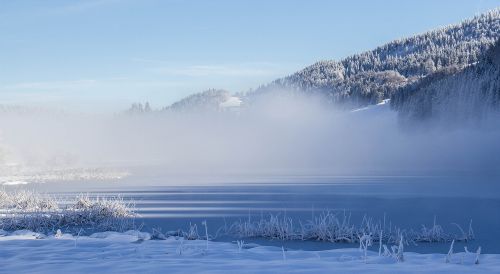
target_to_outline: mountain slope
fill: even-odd
[[[238,98],[232,96],[229,91],[224,90],[220,89],[210,89],[203,92],[194,94],[187,97],[163,109],[169,111],[174,111],[181,112],[186,111],[207,112],[220,111],[233,106],[238,105],[240,102]]]
[[[469,66],[478,62],[481,57],[496,40],[500,39],[500,8],[474,17],[456,25],[452,25],[411,37],[394,41],[367,52],[350,56],[340,61],[328,60],[320,61],[289,76],[274,81],[245,94],[239,94],[232,96],[228,91],[212,89],[189,96],[163,109],[173,111],[222,111],[221,105],[232,97],[236,101],[242,100],[245,107],[250,107],[261,100],[269,100],[268,95],[290,96],[308,94],[319,95],[326,104],[338,104],[349,110],[378,103],[385,99],[388,99],[408,85],[427,82],[440,77],[444,74],[453,74]]]
[[[464,69],[453,67],[437,72],[403,88],[393,95],[391,107],[399,113],[400,118],[406,121],[423,121],[427,120],[442,121],[449,123],[476,121],[500,109],[500,40],[495,44],[479,59],[479,62]]]
[[[340,61],[321,61],[287,77],[276,80],[248,95],[250,99],[258,99],[259,95],[275,91],[318,93],[326,96],[330,102],[347,104],[348,107],[356,107],[379,102],[390,97],[403,86],[438,70],[449,67],[463,67],[477,62],[482,53],[500,37],[500,9],[494,10],[465,21],[459,24],[446,27],[408,38],[394,41],[370,51],[348,57]]]

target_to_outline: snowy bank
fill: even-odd
[[[500,269],[500,254],[480,254],[479,264],[475,264],[476,254],[461,252],[448,256],[444,254],[432,254],[404,253],[404,262],[398,262],[391,256],[379,256],[378,252],[368,251],[366,255],[357,248],[316,251],[287,250],[282,248],[253,245],[241,242],[237,243],[218,242],[198,240],[189,241],[181,238],[170,237],[165,240],[150,240],[150,234],[133,231],[128,231],[123,233],[111,232],[98,233],[88,236],[79,237],[61,233],[49,236],[28,231],[19,231],[11,233],[0,231],[0,254],[2,261],[0,272],[7,273],[159,273],[333,273],[360,273],[369,271],[371,273],[498,273]]]

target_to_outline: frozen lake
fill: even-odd
[[[482,178],[475,176],[288,176],[225,176],[223,181],[215,176],[211,177],[184,179],[177,182],[165,179],[165,174],[148,172],[147,174],[136,174],[121,181],[92,183],[54,183],[23,185],[15,188],[35,189],[58,196],[76,195],[82,192],[97,196],[120,195],[125,199],[135,201],[137,210],[140,215],[139,222],[144,224],[144,229],[160,228],[165,231],[189,228],[189,223],[197,223],[201,234],[201,222],[207,220],[211,235],[225,223],[231,223],[239,219],[251,218],[256,220],[269,213],[286,215],[298,220],[308,220],[314,215],[327,210],[345,210],[352,213],[352,221],[359,224],[364,215],[378,219],[383,219],[385,214],[387,220],[402,228],[420,229],[422,224],[432,226],[434,216],[447,232],[458,232],[457,227],[451,223],[458,223],[466,230],[472,218],[476,239],[468,244],[473,250],[480,245],[485,253],[500,253],[500,239],[491,236],[500,232],[500,185],[497,177]],[[278,241],[250,240],[249,242],[305,249],[329,249],[349,245],[318,242],[292,242],[282,243]],[[407,248],[418,252],[447,252],[449,244],[421,244]]]

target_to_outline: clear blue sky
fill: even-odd
[[[413,1],[351,0],[338,1],[206,0],[195,1],[167,0],[121,0],[49,1],[0,0],[0,103],[64,105],[81,108],[107,108],[116,110],[136,101],[151,101],[153,106],[164,106],[187,95],[209,88],[224,88],[234,92],[244,91],[293,72],[322,59],[339,59],[354,53],[370,49],[394,39],[419,33],[441,26],[457,22],[500,5],[500,0],[417,0]]]

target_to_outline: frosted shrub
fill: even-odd
[[[395,258],[396,262],[404,262],[404,242],[405,244],[402,234],[399,239],[399,241],[398,245],[392,245],[390,250],[386,245],[382,245],[384,250],[381,254],[382,256]],[[366,254],[365,256],[365,261],[366,259]]]
[[[367,256],[368,247],[372,246],[373,242],[371,235],[364,234],[363,236],[359,237],[359,241],[360,245],[359,248],[363,253],[365,262],[366,262]]]
[[[244,246],[244,241],[242,240],[238,240],[236,241],[238,248],[238,253],[242,253],[241,252]]]
[[[476,252],[476,257],[474,263],[475,264],[479,264],[479,259],[481,252],[481,247],[479,247]]]
[[[57,229],[56,234],[53,236],[56,238],[61,238],[63,235],[62,231],[59,229]]]
[[[401,235],[400,239],[399,244],[397,247],[395,246],[392,247],[394,255],[394,258],[399,262],[403,262],[404,260],[404,245],[403,236]]]
[[[158,240],[166,240],[167,238],[167,236],[163,233],[162,232],[161,228],[153,228],[152,231],[151,235],[151,239]]]
[[[59,202],[65,202],[66,206],[61,207],[56,199],[31,192],[24,191],[12,193],[0,191],[0,229],[9,230],[17,230],[26,229],[39,232],[53,232],[59,229],[63,229],[67,231],[78,231],[82,229],[92,231],[99,230],[122,231],[132,228],[135,214],[132,205],[127,203],[120,198],[91,198],[87,196],[80,196],[73,200],[61,201]]]
[[[365,216],[362,220],[361,224],[357,225],[351,222],[351,215],[345,212],[335,212],[327,211],[307,221],[301,221],[295,222],[290,218],[270,214],[267,218],[262,217],[260,220],[252,221],[250,219],[237,221],[227,229],[227,233],[243,238],[248,237],[266,238],[280,240],[311,240],[331,242],[362,243],[369,234],[371,243],[375,242],[379,242],[379,253],[382,253],[382,242],[389,244],[395,244],[396,248],[401,244],[407,244],[421,242],[439,242],[464,241],[473,239],[473,233],[471,224],[467,235],[462,229],[458,235],[446,233],[442,227],[436,223],[436,219],[431,227],[422,226],[421,230],[407,230],[399,228],[391,224],[386,225],[385,222],[375,221],[371,218]]]
[[[21,191],[12,193],[8,193],[4,191],[0,191],[0,210],[5,211],[19,211],[28,212],[47,211],[59,209],[56,200],[48,197],[44,197],[33,192],[27,191]]]
[[[454,253],[454,243],[455,241],[453,240],[450,246],[448,253],[447,253],[445,262],[448,263],[452,262],[451,261],[451,259]]]
[[[462,264],[479,264],[479,259],[481,252],[481,247],[477,247],[479,248],[475,252],[471,252],[469,251],[467,246],[464,247],[464,252],[454,253],[454,241],[452,241],[448,252],[445,258],[445,262],[447,263]]]
[[[433,226],[429,228],[428,228],[424,225],[422,225],[420,236],[418,240],[418,241],[425,242],[439,242],[446,241],[447,235],[444,234],[444,230],[441,226],[436,224],[436,216],[434,219]]]
[[[186,232],[182,232],[182,236],[187,240],[196,240],[200,238],[199,234],[198,233],[197,225],[196,224],[192,225],[190,222],[190,227],[188,231]]]
[[[233,232],[244,237],[262,237],[274,239],[285,240],[293,240],[300,239],[300,237],[296,232],[291,218],[287,218],[285,217],[281,218],[277,215],[269,215],[269,219],[262,219],[256,222],[246,221],[235,222],[229,229],[230,232]]]

